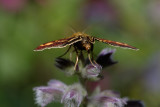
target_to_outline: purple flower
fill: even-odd
[[[99,103],[96,103],[101,105],[101,107],[116,107],[114,106],[119,107],[123,107],[125,103],[122,99],[114,97],[102,96],[97,97],[95,100]]]
[[[116,63],[117,62],[113,61],[111,57],[115,50],[105,49],[100,52],[100,53],[95,63],[94,59],[93,62],[88,60],[85,60],[82,53],[79,57],[78,68],[78,70],[74,70],[74,63],[71,61],[67,59],[59,58],[56,59],[56,66],[60,69],[64,71],[68,74],[71,75],[75,74],[79,76],[79,83],[76,83],[68,86],[62,82],[57,80],[51,80],[49,81],[47,86],[44,86],[36,87],[33,89],[35,92],[36,97],[35,98],[36,102],[39,106],[44,107],[53,101],[57,101],[63,103],[65,107],[78,107],[82,106],[91,107],[130,107],[132,106],[143,107],[143,104],[139,101],[131,101],[127,99],[129,98],[120,98],[120,94],[117,92],[109,90],[106,90],[101,92],[99,87],[98,87],[94,90],[95,86],[97,86],[97,82],[92,88],[94,92],[93,93],[85,88],[83,87],[87,86],[86,82],[89,82],[85,80],[99,80],[102,68],[102,67],[106,67]],[[92,93],[92,95],[88,97],[88,93]],[[105,83],[106,85],[106,80]]]
[[[102,67],[100,65],[96,64],[94,65],[91,64],[87,65],[83,70],[82,68],[81,74],[83,78],[86,78],[94,80],[98,80],[100,76],[100,71],[101,73]]]
[[[61,58],[56,58],[56,59],[55,63],[56,61],[55,65],[56,67],[62,70],[63,70],[71,66],[74,66],[74,62],[71,61],[67,59]]]
[[[79,69],[81,70],[80,72],[83,78],[87,78],[91,80],[98,80],[103,77],[100,75],[102,68],[103,66],[103,68],[114,64],[116,63],[118,63],[112,60],[112,56],[115,51],[116,50],[112,50],[107,48],[105,49],[103,49],[98,56],[96,60],[96,62],[97,64],[92,65],[88,59],[86,60],[85,67],[83,69]]]
[[[62,98],[61,102],[65,104],[63,105],[66,107],[79,107],[82,101],[87,94],[86,90],[79,84],[74,84],[70,86],[69,87],[67,91],[66,90]]]
[[[88,105],[92,106],[90,105],[95,105],[93,107],[99,106],[102,107],[124,107],[124,106],[126,103],[127,99],[125,97],[124,99],[119,97],[119,94],[115,92],[108,90],[101,92],[94,95],[89,98],[90,100],[90,104]]]
[[[64,90],[67,88],[67,85],[62,82],[58,80],[51,80],[48,82],[48,86],[58,88]]]
[[[82,101],[87,94],[86,90],[79,84],[75,84],[68,86],[60,81],[56,80],[51,80],[48,82],[48,86],[44,86],[36,87],[33,89],[35,92],[36,97],[35,98],[37,104],[42,107],[46,107],[45,106],[53,101],[57,101],[65,104],[66,107],[79,107]]]
[[[56,59],[55,63],[56,61],[55,66],[64,72],[68,75],[73,75],[75,73],[74,66],[74,62],[71,61],[67,59],[61,58],[56,58]]]
[[[102,66],[104,69],[104,67],[108,67],[108,66],[118,63],[114,61],[113,62],[112,57],[113,53],[115,53],[115,49],[111,50],[113,49],[106,48],[102,50],[98,56],[98,59],[97,57],[96,62]]]
[[[43,107],[52,102],[53,101],[60,101],[61,98],[63,94],[67,87],[65,84],[57,80],[52,80],[48,82],[48,86],[44,86],[36,87],[33,89],[35,92],[36,97],[35,99],[37,104],[41,106],[42,107]]]
[[[78,71],[75,71],[74,68],[74,62],[71,61],[67,59],[61,58],[57,58],[56,61],[56,67],[60,69],[68,75],[78,74],[80,76],[81,74],[82,78],[86,78],[92,80],[98,80],[102,78],[103,77],[99,74],[101,74],[102,66],[103,68],[114,64],[118,62],[113,61],[111,57],[112,57],[112,55],[115,51],[116,50],[112,50],[107,48],[105,49],[103,49],[98,56],[97,60],[96,58],[96,63],[94,63],[94,65],[90,63],[90,60],[89,62],[88,57],[85,61],[83,55],[78,57],[82,61],[79,61],[78,66]]]

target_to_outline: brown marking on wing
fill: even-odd
[[[50,48],[62,48],[72,44],[71,42],[74,41],[75,42],[75,41],[78,41],[77,37],[76,38],[75,37],[65,38],[65,39],[55,40],[55,41],[47,42],[47,43],[45,43],[37,47],[34,51],[41,51],[45,49],[50,49]],[[75,41],[74,40],[75,40]]]
[[[126,48],[137,50],[140,50],[135,47],[128,45],[129,44],[119,42],[108,40],[103,39],[99,38],[95,38],[95,40],[97,40],[101,42],[106,43],[110,45],[115,46]]]

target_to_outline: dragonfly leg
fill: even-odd
[[[95,68],[96,66],[92,61],[90,53],[88,53],[88,57],[91,64],[92,64]],[[95,62],[95,61],[94,60],[94,62]],[[97,64],[97,63],[96,62],[96,64]]]
[[[99,64],[95,61],[93,55],[94,57],[93,52],[92,50],[91,55],[91,57],[93,61],[97,66]]]
[[[77,47],[73,47],[75,48],[76,56],[76,62],[75,63],[74,70],[77,70],[79,58],[78,52],[76,48]]]

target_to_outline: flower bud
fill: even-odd
[[[102,66],[103,68],[114,64],[116,63],[118,63],[112,60],[112,56],[115,51],[116,50],[112,50],[107,48],[105,49],[103,49],[98,56],[98,59],[97,57],[96,62]]]
[[[68,90],[65,92],[62,98],[61,102],[65,104],[63,105],[66,107],[79,107],[82,101],[87,94],[86,90],[79,84],[77,83],[78,84],[74,84],[70,86],[69,86]]]
[[[67,87],[65,84],[57,80],[52,80],[48,82],[48,86],[44,86],[36,87],[33,89],[35,91],[35,95],[36,97],[35,96],[36,103],[42,107],[43,107],[52,102],[53,101],[60,101],[63,94]]]
[[[73,75],[75,73],[74,66],[74,62],[71,61],[67,59],[61,58],[56,58],[56,61],[55,66],[64,72],[68,75]]]
[[[107,91],[104,91],[100,93],[90,97],[90,102],[89,106],[92,106],[93,104],[93,107],[99,106],[102,107],[124,107],[124,106],[126,103],[127,99],[119,98],[119,94],[112,91],[105,90]]]
[[[90,64],[86,66],[82,71],[82,77],[85,78],[91,79],[94,80],[98,80],[99,78],[100,73],[102,69],[102,67],[100,65],[96,64],[94,65]]]

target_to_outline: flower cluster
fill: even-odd
[[[85,96],[86,98],[87,93],[85,89],[80,85],[82,84],[76,83],[72,85],[68,86],[62,82],[57,80],[52,80],[48,82],[48,86],[35,87],[34,89],[36,96],[36,103],[42,107],[43,107],[52,102],[53,101],[57,101],[63,103],[67,107],[76,107],[80,106],[81,103],[84,98]]]
[[[99,87],[97,87],[91,96],[89,96],[87,95],[87,91],[83,88],[81,84],[77,83],[68,86],[62,82],[57,80],[52,80],[48,82],[48,86],[35,87],[34,89],[36,96],[36,103],[42,107],[46,107],[45,106],[53,101],[57,101],[63,103],[65,107],[79,107],[83,100],[84,101],[86,96],[88,102],[87,106],[90,107],[99,107],[97,106],[104,107],[114,107],[115,104],[118,107],[124,107],[122,106],[126,104],[127,99],[121,99],[118,93],[108,90],[101,92],[100,91]],[[112,106],[108,106],[111,105],[113,105]]]
[[[84,59],[82,55],[81,57],[83,60],[81,60],[78,65],[78,70],[74,70],[74,64],[75,63],[70,60],[61,58],[57,58],[56,61],[56,67],[63,71],[68,75],[78,75],[79,79],[79,82],[71,85],[66,85],[66,84],[62,82],[57,80],[53,80],[49,81],[47,86],[44,86],[36,87],[33,89],[35,92],[35,98],[36,102],[39,106],[44,107],[48,104],[54,101],[57,102],[64,104],[64,107],[78,107],[82,106],[87,107],[145,107],[142,105],[144,104],[139,101],[132,101],[127,99],[129,98],[121,98],[119,93],[111,90],[107,90],[101,91],[99,87],[96,87],[92,93],[88,92],[88,91],[85,86],[86,81],[88,80],[92,80],[97,81],[102,78],[101,74],[102,68],[115,64],[116,62],[112,60],[112,56],[115,51],[116,50],[107,49],[103,49],[100,53],[97,58],[94,64],[94,65],[90,63],[88,59],[84,60]]]
[[[94,95],[89,98],[90,100],[89,107],[99,107],[97,106],[104,107],[115,107],[113,106],[119,107],[123,107],[126,103],[127,105],[127,100],[129,99],[125,98],[120,98],[120,94],[118,92],[110,91],[112,90],[107,90],[100,92],[100,90],[98,86],[96,90],[94,93]]]
[[[85,60],[81,60],[78,65],[78,69],[80,70],[76,71],[74,69],[74,62],[71,62],[73,61],[67,59],[59,58],[56,59],[56,62],[55,66],[64,72],[68,75],[72,75],[77,74],[83,78],[85,79],[94,80],[99,80],[101,78],[101,74],[102,66],[103,68],[114,64],[118,62],[113,61],[111,55],[112,57],[112,54],[116,51],[114,50],[109,49],[105,49],[101,51],[95,62],[97,62],[94,65],[90,63],[88,59]],[[82,55],[81,57],[83,59],[84,59]]]

